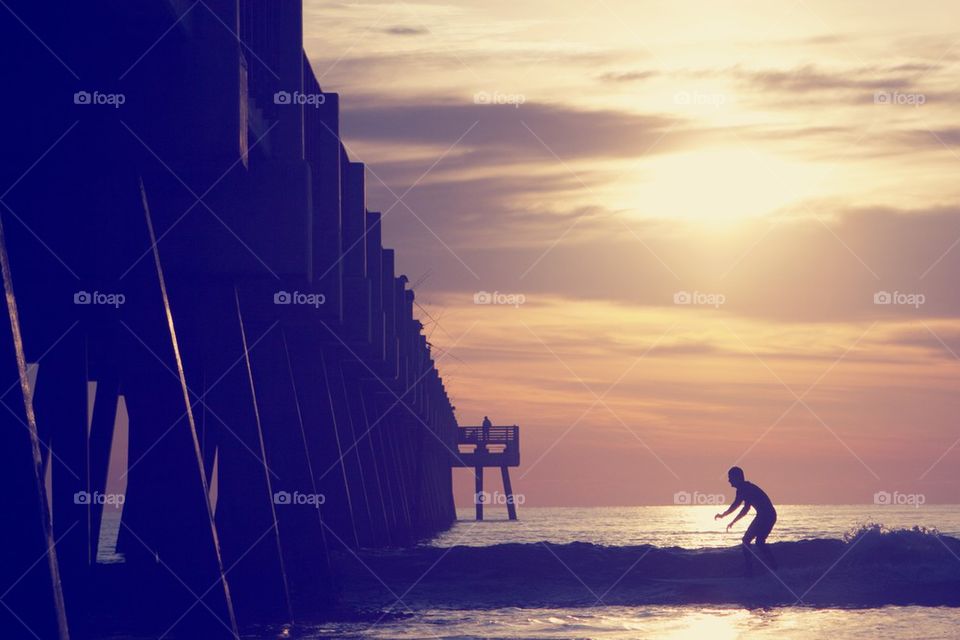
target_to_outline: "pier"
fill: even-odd
[[[453,459],[453,466],[472,468],[475,476],[475,491],[474,496],[476,520],[482,521],[488,494],[484,489],[484,468],[491,467],[500,469],[508,516],[510,520],[517,520],[516,504],[508,468],[520,466],[520,448],[519,427],[515,425],[507,426],[480,426],[459,427],[457,435],[458,454]]]
[[[237,640],[245,627],[321,618],[337,606],[337,576],[330,556],[364,549],[408,546],[448,528],[456,520],[449,457],[456,454],[457,420],[422,325],[414,314],[415,296],[381,237],[381,214],[367,206],[365,164],[351,157],[340,138],[340,96],[321,88],[302,47],[302,3],[238,0],[41,3],[11,0],[0,35],[19,59],[7,76],[9,94],[31,97],[9,103],[11,126],[0,171],[0,263],[5,297],[0,310],[0,375],[5,385],[5,411],[0,412],[0,486],[8,487],[0,559],[0,637],[57,640],[124,635]]]

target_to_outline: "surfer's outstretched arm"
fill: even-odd
[[[739,495],[739,491],[733,502],[724,512],[716,514],[714,519],[720,519],[724,518],[730,514],[739,507],[743,500]],[[739,515],[737,519],[743,516]]]

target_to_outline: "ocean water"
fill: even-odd
[[[315,628],[301,638],[383,639],[400,640],[485,638],[490,639],[564,639],[629,640],[648,638],[671,640],[804,639],[828,638],[832,640],[858,639],[879,640],[910,638],[930,640],[956,639],[960,633],[960,616],[955,609],[920,607],[887,607],[876,609],[823,609],[789,608],[751,610],[738,608],[645,606],[641,607],[602,607],[578,609],[507,608],[492,610],[430,610],[421,612],[406,620],[346,625],[333,624]]]
[[[827,506],[787,505],[778,507],[779,520],[769,540],[782,564],[780,572],[746,580],[739,573],[742,561],[737,545],[749,517],[727,535],[724,524],[713,520],[718,507],[692,506],[608,508],[521,508],[519,521],[511,522],[495,508],[488,509],[486,522],[474,522],[472,508],[458,511],[459,521],[448,531],[415,549],[361,552],[362,562],[343,567],[345,605],[363,612],[357,620],[298,625],[287,636],[281,627],[262,628],[243,634],[246,640],[271,640],[275,638],[414,639],[424,638],[611,639],[655,638],[684,639],[782,638],[846,640],[856,638],[960,638],[960,606],[918,606],[924,602],[960,604],[960,513],[957,505],[891,506]]]
[[[483,546],[506,543],[537,543],[542,541],[559,544],[586,542],[606,546],[629,546],[649,544],[661,547],[712,548],[736,545],[753,515],[745,517],[727,534],[725,523],[732,521],[733,514],[723,522],[714,520],[714,514],[725,509],[726,505],[714,506],[660,506],[571,508],[567,507],[518,509],[520,520],[509,522],[504,507],[486,507],[483,522],[475,522],[473,508],[458,510],[458,521],[452,528],[428,543],[434,546],[446,547],[458,545]],[[863,525],[877,523],[892,529],[907,529],[917,526],[936,529],[945,535],[960,537],[960,505],[924,505],[920,507],[868,505],[777,505],[778,521],[768,542],[795,541],[804,539],[839,538]]]
[[[417,591],[433,589],[431,576],[408,575],[402,604],[390,609],[404,615],[351,623],[335,623],[302,630],[304,638],[419,638],[618,639],[649,638],[688,639],[781,638],[846,640],[856,638],[960,638],[960,608],[939,606],[887,605],[814,606],[807,604],[776,606],[747,606],[704,604],[653,604],[589,606],[598,590],[589,588],[590,577],[582,577],[584,591],[590,592],[580,607],[565,602],[552,606],[549,580],[525,590],[513,606],[470,607],[462,591],[470,589],[470,574],[464,572],[462,584],[444,584],[445,578],[438,579],[440,597],[426,597],[422,606],[417,606]],[[473,508],[458,510],[459,521],[451,529],[423,546],[451,552],[456,547],[493,548],[499,544],[521,563],[529,560],[529,552],[547,542],[559,549],[579,548],[581,543],[623,549],[627,559],[630,549],[652,545],[657,548],[714,549],[735,548],[750,518],[743,519],[729,535],[723,523],[714,521],[715,505],[611,508],[521,508],[519,521],[510,522],[494,507],[487,509],[485,522],[473,521]],[[823,540],[844,540],[868,524],[879,524],[890,530],[925,528],[960,539],[960,505],[888,506],[832,506],[786,505],[778,507],[779,520],[768,542],[791,543],[774,547],[783,555],[820,544]],[[936,550],[942,546],[938,537],[918,533],[887,541],[889,545],[871,548],[877,540],[862,542],[856,551],[869,557],[878,547],[921,556],[926,542]],[[842,595],[866,586],[858,573],[832,582],[829,564],[822,570],[829,577],[813,580],[807,601],[820,591]],[[960,555],[947,548],[936,561],[960,575]],[[417,568],[436,574],[455,554],[422,562]],[[501,576],[500,589],[512,590],[511,581],[528,582],[528,575],[512,576],[509,568]],[[738,588],[738,574],[716,583],[717,588]],[[579,567],[569,563],[571,585],[577,587]],[[782,588],[770,577],[758,588],[774,590]],[[603,600],[611,601],[619,585],[614,584]],[[491,586],[477,579],[476,590],[486,590]],[[594,557],[587,561],[602,564],[606,561]]]

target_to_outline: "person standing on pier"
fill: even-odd
[[[716,514],[715,519],[721,519],[729,515],[743,502],[744,507],[727,527],[727,532],[738,521],[749,513],[751,506],[755,508],[756,515],[744,534],[742,540],[742,548],[746,565],[745,572],[747,576],[752,575],[752,556],[756,554],[750,547],[751,542],[756,538],[756,547],[761,561],[770,571],[777,570],[777,563],[766,544],[766,540],[777,520],[777,513],[768,495],[758,486],[745,480],[744,473],[740,467],[733,466],[728,472],[728,481],[736,490],[735,498],[729,508],[722,513]]]
[[[488,416],[484,416],[481,427],[481,440],[478,448],[483,448],[481,449],[486,450],[490,435],[490,431],[492,424]]]

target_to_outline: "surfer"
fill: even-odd
[[[752,575],[752,557],[754,553],[750,546],[754,538],[761,562],[770,570],[777,570],[777,564],[765,541],[776,523],[777,513],[768,495],[758,486],[745,480],[744,473],[741,468],[734,466],[728,472],[728,481],[737,491],[732,503],[726,511],[716,514],[715,519],[723,519],[743,504],[742,510],[727,526],[728,532],[735,523],[748,514],[751,506],[756,510],[756,515],[744,534],[742,540],[742,546],[746,567],[746,575]]]

